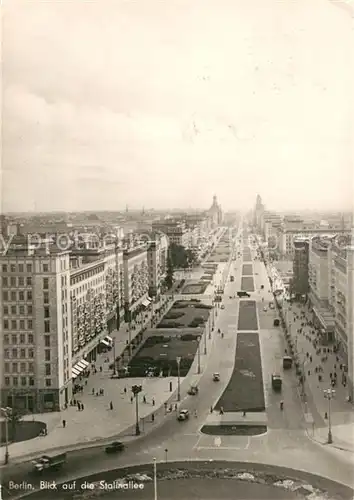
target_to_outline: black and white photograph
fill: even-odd
[[[0,500],[354,500],[354,0],[3,0],[1,10],[0,325]]]

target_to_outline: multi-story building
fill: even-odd
[[[124,282],[123,251],[114,245],[101,248],[81,243],[78,247],[70,245],[64,250],[48,239],[32,246],[25,235],[13,238],[11,246],[0,258],[2,277],[0,285],[1,300],[0,317],[3,333],[1,337],[1,351],[3,355],[1,378],[1,400],[3,405],[39,412],[61,409],[72,398],[72,389],[78,375],[83,372],[96,357],[108,333],[117,326],[124,313]]]
[[[148,295],[149,287],[149,277],[147,253],[147,244],[143,244],[131,247],[123,251],[124,283],[125,320],[129,321],[135,317],[140,311],[141,307],[148,307],[151,301]]]
[[[0,257],[2,274],[0,319],[3,333],[1,337],[1,351],[3,359],[1,378],[1,402],[6,406],[22,408],[31,411],[59,410],[68,399],[71,391],[71,361],[72,347],[70,293],[70,260],[68,251],[64,251],[53,245],[50,250],[28,246],[26,238],[20,236],[14,238],[11,246],[6,253]]]
[[[167,218],[162,220],[156,221],[153,222],[152,227],[153,232],[162,232],[168,237],[170,244],[174,243],[174,244],[183,246],[188,247],[190,240],[189,230],[186,225],[183,219],[177,219]]]
[[[208,216],[210,220],[210,224],[211,228],[214,228],[222,224],[223,220],[223,214],[221,206],[218,202],[217,200],[217,196],[215,194],[213,197],[213,202],[210,208],[207,213]]]
[[[159,297],[161,293],[164,279],[166,275],[167,258],[168,250],[168,239],[166,236],[159,233],[154,233],[151,242],[148,247],[147,254],[149,285],[149,297]]]
[[[299,238],[294,240],[294,249],[293,272],[293,276],[291,288],[291,293],[295,295],[296,298],[299,298],[303,296],[308,294],[309,288],[309,249],[310,239],[301,239]]]

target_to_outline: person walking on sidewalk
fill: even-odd
[[[111,400],[110,403],[110,410],[113,410],[113,404]]]
[[[64,429],[66,426],[66,420],[62,420],[62,425]]]

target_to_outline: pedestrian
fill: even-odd
[[[67,427],[66,426],[66,420],[63,420],[62,423],[63,428]]]
[[[92,395],[96,394],[95,393],[95,389],[93,387],[92,389]]]
[[[133,396],[131,396],[130,399],[131,403],[133,403]]]
[[[126,395],[127,391],[127,388],[125,386],[124,388],[124,392]]]
[[[310,362],[312,362],[312,355],[310,355]]]
[[[81,403],[81,411],[84,411],[84,405],[85,404]]]
[[[246,417],[246,411],[243,411],[243,417]]]
[[[110,410],[113,410],[113,404],[111,400],[110,403]]]
[[[102,366],[100,366],[100,372],[102,372]]]
[[[155,406],[155,400],[156,399],[152,398],[152,405]]]
[[[211,406],[210,409],[210,413],[213,413],[213,406]]]
[[[146,397],[144,394],[143,399],[143,403],[145,403],[146,405],[147,399],[146,401]]]

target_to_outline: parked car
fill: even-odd
[[[125,448],[123,443],[118,441],[114,441],[107,446],[105,448],[105,452],[108,453],[115,453],[123,451],[124,449]]]
[[[179,421],[184,421],[189,419],[189,410],[185,409],[181,410],[180,409],[177,419]]]
[[[225,309],[225,305],[221,305],[221,309]]]
[[[220,381],[220,374],[216,372],[213,374],[213,381]]]
[[[268,309],[265,305],[263,308],[264,313],[265,312],[269,311],[268,310]]]

